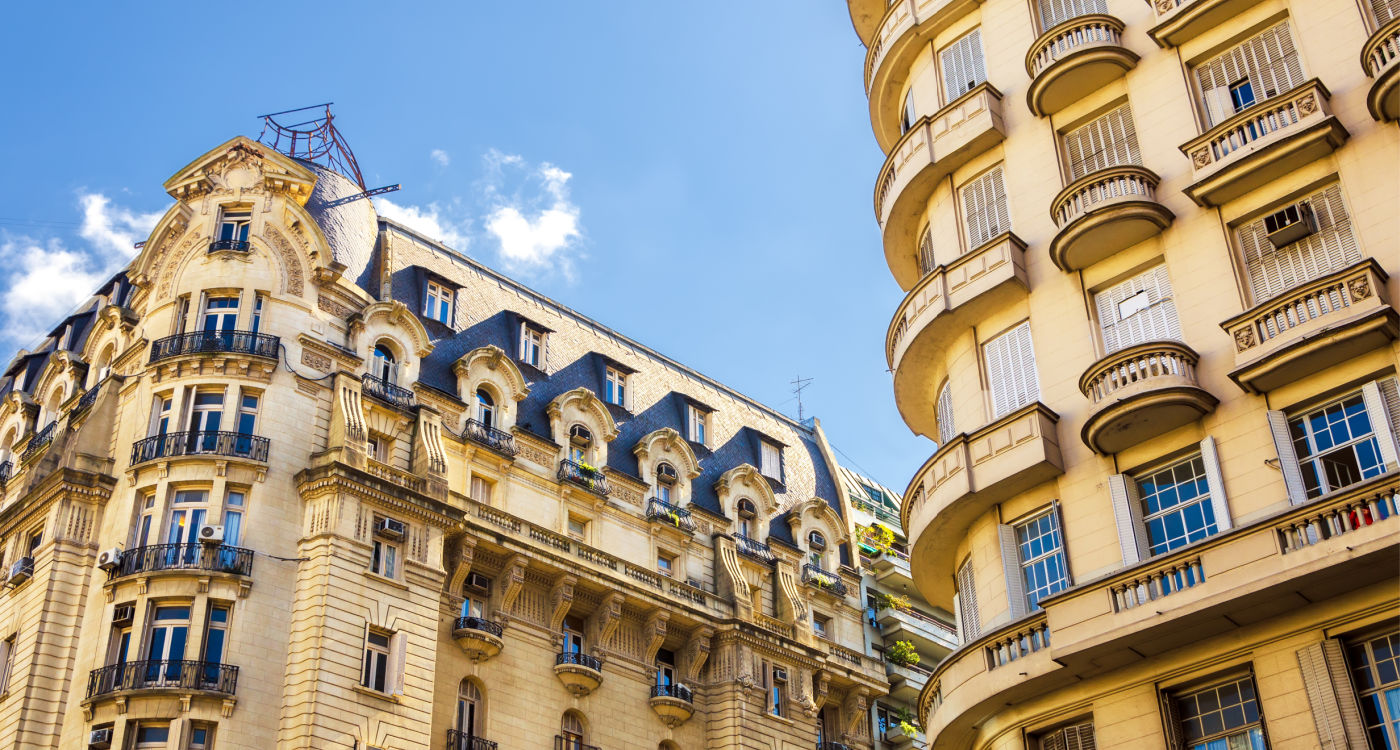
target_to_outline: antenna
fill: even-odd
[[[264,125],[257,141],[287,156],[321,164],[350,178],[361,188],[361,193],[340,198],[329,205],[338,205],[363,198],[399,190],[401,185],[395,184],[373,189],[367,188],[352,150],[333,122],[334,118],[330,108],[333,102],[261,115]],[[294,115],[283,120],[297,120],[313,110],[321,110],[320,114],[305,120],[289,124],[275,119],[287,115]]]
[[[798,402],[798,422],[804,421],[804,412],[802,398],[802,392],[810,383],[814,378],[810,377],[804,378],[799,374],[796,379],[789,382],[794,386],[793,390]]]

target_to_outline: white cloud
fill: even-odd
[[[94,250],[106,255],[128,259],[135,254],[134,244],[145,240],[165,212],[136,213],[124,208],[113,206],[109,198],[99,193],[87,193],[79,195],[79,201],[83,211],[83,219],[79,235],[93,244]]]
[[[412,205],[400,205],[384,198],[375,198],[376,211],[382,216],[405,225],[429,238],[437,240],[458,251],[464,251],[470,243],[467,222],[458,222],[448,217],[438,203],[431,203],[425,208]]]
[[[450,155],[444,149],[433,149],[430,153],[430,158],[431,158],[444,168],[450,165],[451,159]]]
[[[538,193],[530,197],[520,189],[508,198],[503,197],[496,185],[505,166],[529,169],[522,157],[493,150],[485,156],[488,168],[496,172],[496,181],[488,182],[485,191],[496,205],[490,210],[483,227],[497,240],[502,261],[509,271],[521,273],[531,273],[551,269],[559,271],[567,278],[573,278],[573,263],[582,234],[580,208],[571,201],[568,190],[571,174],[547,162],[527,172],[526,184],[539,183]]]

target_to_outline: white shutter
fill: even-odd
[[[1292,505],[1300,505],[1307,501],[1306,488],[1290,434],[1287,415],[1282,411],[1270,410],[1266,415],[1275,445],[1289,500]]]
[[[1130,107],[1125,104],[1079,128],[1065,134],[1063,141],[1070,165],[1071,181],[1088,174],[1116,166],[1141,164],[1141,158]]]
[[[1393,376],[1378,381],[1378,386],[1386,404],[1386,409],[1392,436],[1395,440],[1397,455],[1400,455],[1400,382]]]
[[[933,272],[937,265],[933,244],[932,230],[931,225],[926,227],[921,237],[919,248],[919,263],[921,275],[926,275]]]
[[[1104,14],[1108,13],[1106,0],[1040,0],[1039,5],[1042,33],[1061,23],[1071,19],[1086,15],[1097,14]]]
[[[1377,28],[1386,24],[1392,20],[1400,16],[1400,0],[1370,0],[1370,4],[1375,17]]]
[[[952,397],[950,383],[945,382],[938,397],[936,407],[936,416],[938,427],[940,447],[952,439],[956,433],[953,411]]]
[[[939,54],[943,75],[945,102],[951,102],[986,80],[985,68],[979,28],[974,30],[945,47]]]
[[[1026,322],[984,344],[988,381],[991,391],[994,420],[1039,399],[1038,381],[1029,324]]]
[[[1400,462],[1397,456],[1397,447],[1386,398],[1382,391],[1378,382],[1373,381],[1365,384],[1362,388],[1363,400],[1376,437],[1381,458],[1387,471],[1394,469]],[[1388,379],[1393,383],[1393,379]]]
[[[1142,517],[1142,507],[1137,484],[1132,478],[1122,474],[1116,474],[1109,477],[1109,487],[1115,522],[1124,566],[1136,564],[1143,559],[1149,547],[1146,531]]]
[[[1197,83],[1203,94],[1214,89],[1227,88],[1243,79],[1248,79],[1256,101],[1262,101],[1284,93],[1303,83],[1305,79],[1288,24],[1282,22],[1241,43],[1196,68]],[[1217,119],[1216,112],[1211,112],[1211,127],[1235,113],[1232,103],[1224,107],[1226,111]],[[1208,110],[1212,109],[1207,101]]]
[[[956,585],[953,600],[954,620],[959,626],[955,628],[956,632],[956,641],[959,646],[963,645],[968,642],[962,623],[962,617],[960,601],[961,595],[956,590]]]
[[[1359,711],[1357,698],[1344,661],[1340,642],[1335,639],[1328,639],[1300,649],[1296,652],[1306,693],[1321,745],[1324,750],[1344,750],[1367,747],[1364,725]]]
[[[1335,184],[1304,199],[1298,203],[1308,205],[1316,223],[1316,231],[1300,240],[1277,249],[1267,240],[1263,218],[1239,228],[1238,235],[1245,260],[1254,303],[1259,303],[1319,277],[1346,267],[1362,259],[1339,186]],[[1334,300],[1337,306],[1341,306],[1341,300]]]
[[[959,569],[957,573],[957,589],[960,605],[960,617],[959,622],[962,629],[964,643],[974,640],[980,635],[980,621],[975,583],[971,560],[969,559]]]
[[[999,524],[997,528],[1002,562],[1006,585],[1010,615],[1013,620],[1024,616],[1027,612],[1027,604],[1015,528],[1006,524]]]
[[[1180,324],[1175,308],[1170,281],[1165,265],[1161,265],[1095,294],[1095,302],[1106,354],[1145,342],[1160,340],[1181,340]],[[1122,316],[1123,304],[1139,294],[1146,295],[1145,308],[1136,308],[1126,317]]]
[[[978,248],[999,235],[1010,230],[1010,223],[1002,167],[998,166],[962,187],[960,195],[963,211],[964,223],[968,238],[968,251]]]
[[[1216,442],[1212,436],[1207,436],[1200,444],[1201,456],[1218,534],[1232,528],[1232,520],[1226,497],[1222,472]]]
[[[406,636],[401,630],[391,635],[390,644],[390,652],[387,665],[389,671],[388,682],[391,695],[402,695],[404,691],[406,664]]]

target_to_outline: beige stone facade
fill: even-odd
[[[866,50],[864,77],[876,140],[887,156],[873,191],[885,260],[903,290],[885,340],[896,402],[909,427],[937,444],[904,493],[902,515],[912,546],[912,577],[930,603],[956,611],[962,645],[937,666],[919,700],[932,748],[1351,748],[1400,746],[1400,684],[1387,655],[1396,644],[1400,398],[1396,385],[1400,239],[1400,130],[1396,126],[1400,6],[1385,0],[849,0],[851,19]]]
[[[849,502],[818,423],[800,424],[451,250],[377,216],[358,185],[329,170],[238,137],[196,159],[165,183],[174,203],[137,257],[33,352],[21,352],[6,370],[0,424],[4,501],[0,514],[6,582],[0,593],[0,744],[7,747],[264,748],[754,748],[871,747],[869,707],[887,688],[884,666],[866,654],[858,572],[851,562]]]

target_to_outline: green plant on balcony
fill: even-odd
[[[868,526],[857,526],[857,535],[864,543],[878,552],[883,554],[891,552],[895,538],[892,531],[879,523],[873,523]]]
[[[877,591],[872,593],[878,609],[894,609],[900,611],[910,611],[912,608],[912,602],[908,596],[900,595],[893,595]]]
[[[599,474],[599,470],[595,467],[583,461],[579,461],[578,465],[581,471],[585,474],[596,476]]]
[[[918,724],[914,715],[908,707],[902,707],[895,713],[894,720],[896,725],[900,732],[909,737],[913,737],[922,731],[922,727]]]
[[[920,656],[911,641],[901,640],[896,642],[885,650],[885,661],[898,666],[910,667],[919,664]]]

